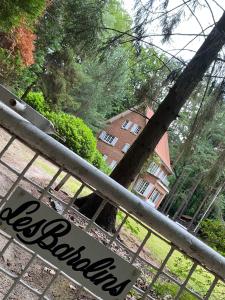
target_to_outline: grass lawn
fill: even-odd
[[[43,158],[39,158],[35,161],[34,165],[43,171],[47,174],[51,176],[54,176],[58,170],[58,168],[53,164]],[[77,180],[71,177],[67,180],[67,181],[63,187],[63,190],[67,192],[70,196],[73,196],[80,187],[81,185],[81,183]],[[82,191],[80,195],[83,196],[87,195],[91,193],[91,190],[86,187],[82,190]],[[59,175],[57,182],[59,182],[66,174],[67,173],[63,172]]]
[[[181,281],[185,280],[189,271],[192,266],[191,260],[186,257],[179,251],[175,250],[172,255],[169,259],[166,265],[167,270],[175,277],[180,279]],[[208,272],[202,267],[198,266],[195,271],[192,275],[187,285],[191,289],[198,293],[202,296],[204,296],[211,284],[214,279],[214,276]],[[155,261],[159,263],[163,262],[170,249],[170,245],[159,237],[153,234],[152,233],[146,244],[145,248],[147,248]],[[129,217],[125,224],[126,232],[131,235],[132,235],[141,242],[145,237],[147,232],[146,229],[133,219]],[[177,286],[175,283],[158,280],[154,286],[157,293],[162,296],[168,295],[175,296],[177,291]],[[210,300],[220,300],[225,299],[225,284],[220,282],[215,289],[213,294],[211,295]],[[187,292],[182,294],[180,300],[193,300],[197,298],[191,294]],[[117,218],[118,224],[122,220],[124,216],[122,212],[119,212]]]

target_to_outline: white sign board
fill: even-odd
[[[1,229],[5,231],[32,250],[54,265],[98,296],[104,299],[113,299],[115,300],[124,299],[139,275],[139,271],[79,228],[72,224],[67,220],[25,191],[18,187],[17,189],[1,210],[0,215]]]

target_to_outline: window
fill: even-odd
[[[163,181],[166,176],[165,172],[163,171],[160,172],[158,177]]]
[[[117,165],[117,161],[113,160],[109,166],[110,168],[114,169],[116,166]]]
[[[130,144],[126,143],[122,149],[122,152],[126,153],[130,147]]]
[[[103,156],[103,160],[106,161],[108,157],[105,153]]]
[[[159,198],[161,195],[158,191],[158,190],[155,189],[150,196],[148,201],[152,201],[150,202],[156,203]]]
[[[147,171],[153,175],[155,176],[159,176],[158,175],[161,170],[161,168],[154,162],[152,162],[149,167]]]
[[[133,124],[133,126],[131,128],[130,132],[134,133],[136,135],[140,132],[141,128],[142,127],[137,124]]]
[[[125,120],[121,127],[123,129],[128,130],[132,124],[132,122],[128,120]]]
[[[150,192],[153,187],[153,185],[147,181],[143,179],[139,179],[135,187],[136,192],[137,192],[142,195],[145,196],[147,196]]]
[[[169,184],[169,182],[167,178],[167,174],[163,171],[162,170],[159,174],[159,176],[158,176],[165,185],[168,186]]]
[[[117,142],[118,138],[105,132],[106,131],[102,131],[100,135],[99,136],[100,139],[105,142],[113,146],[115,146],[116,142]]]

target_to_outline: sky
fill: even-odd
[[[215,19],[216,22],[222,15],[223,11],[216,3],[223,5],[223,2],[225,5],[225,0],[199,0],[203,6],[195,11],[199,21],[204,29],[213,24]],[[151,37],[147,39],[152,42],[156,45],[162,48],[172,54],[177,55],[178,51],[173,49],[179,49],[183,48],[186,44],[194,38],[194,36],[177,36],[173,36],[169,44],[168,43],[164,44],[161,43],[161,37]],[[182,21],[180,25],[175,29],[174,33],[184,33],[193,34],[200,33],[202,30],[200,26],[194,17],[190,17],[187,21]],[[189,60],[194,54],[193,50],[196,51],[204,41],[204,37],[198,37],[185,48],[191,50],[191,51],[186,50],[179,53],[178,55],[185,60]],[[128,12],[132,17],[134,13],[132,9],[134,4],[134,0],[123,0],[123,6]],[[155,26],[151,24],[147,29],[148,34],[156,34],[160,33],[160,29]],[[183,3],[183,0],[170,0],[168,9],[171,9],[176,6]],[[208,3],[212,9],[213,15],[207,5]],[[205,33],[210,33],[211,28],[207,30],[206,29]],[[142,3],[144,4],[147,0],[143,0]],[[189,15],[188,7],[187,9],[188,15]]]

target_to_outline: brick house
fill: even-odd
[[[113,169],[128,150],[130,146],[136,139],[154,113],[149,107],[138,108],[138,114],[136,110],[137,107],[132,110],[128,110],[108,120],[105,128],[99,133],[97,145],[98,149],[102,154],[109,166]],[[167,193],[169,192],[168,187],[169,183],[167,178],[172,172],[170,161],[168,139],[168,135],[166,132],[154,150],[156,158],[154,161],[149,162],[148,168],[139,174],[132,186],[132,191],[137,194],[151,205],[156,208],[158,207]]]

